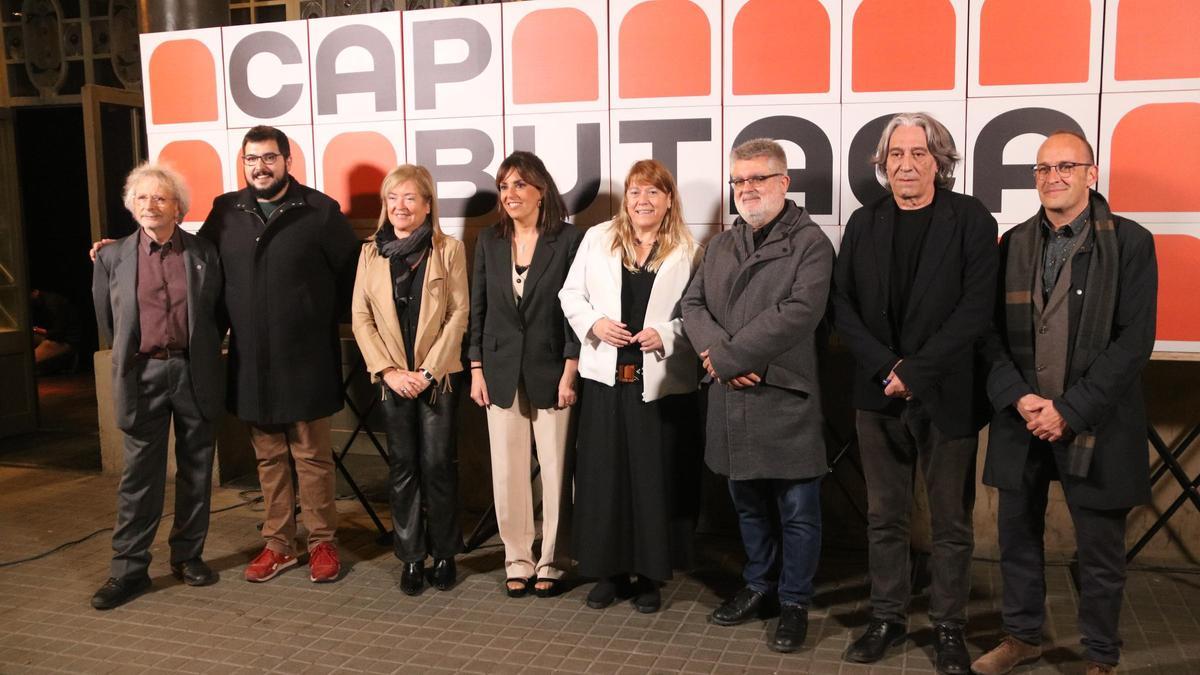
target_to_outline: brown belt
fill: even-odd
[[[616,382],[625,384],[634,383],[640,380],[641,369],[634,364],[618,364],[616,368]]]
[[[174,357],[178,357],[187,358],[188,354],[188,349],[174,349],[163,348],[147,353],[139,352],[138,356],[145,359],[164,360]]]

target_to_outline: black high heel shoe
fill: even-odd
[[[400,590],[405,594],[411,596],[418,595],[422,590],[424,583],[424,564],[422,560],[417,562],[407,562],[403,563],[403,567],[400,585]]]

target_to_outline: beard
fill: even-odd
[[[272,181],[267,187],[261,189],[255,186],[251,182],[251,186],[256,198],[266,200],[271,198],[278,194],[284,187],[287,183],[289,179],[289,174],[285,172],[282,177]]]

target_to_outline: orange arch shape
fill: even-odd
[[[158,156],[158,161],[171,166],[180,173],[185,180],[191,192],[191,207],[184,219],[188,222],[203,222],[209,214],[214,199],[224,193],[224,187],[221,158],[215,148],[207,142],[199,140],[182,140],[171,142],[164,146]]]
[[[979,73],[980,83],[984,85],[1009,85],[1087,82],[1089,73],[1091,12],[1090,0],[1057,0],[1051,3],[1040,0],[987,0],[981,9]],[[1047,51],[1051,45],[1054,57],[1049,59]]]
[[[737,95],[819,93],[828,92],[830,87],[830,19],[823,5],[817,0],[750,0],[734,18],[732,41],[732,92]]]
[[[519,104],[550,103],[580,101],[596,101],[599,96],[598,33],[589,16],[576,8],[558,8],[533,11],[522,19],[514,29],[512,50],[513,100]]]
[[[153,124],[171,124],[205,122],[219,120],[215,62],[211,53],[203,43],[194,39],[163,41],[151,54],[149,62],[149,90],[151,98]]]
[[[292,164],[290,170],[290,174],[295,180],[301,184],[308,185],[305,160],[302,147],[289,137],[289,149],[292,159]],[[245,188],[247,184],[245,178],[245,174],[242,163],[243,153],[239,148],[234,169],[238,177],[238,185],[239,189]]]
[[[620,86],[620,98],[639,98],[705,96],[711,94],[711,27],[704,11],[690,0],[648,0],[632,8],[621,21],[618,41]]]
[[[1156,338],[1160,340],[1200,341],[1200,313],[1195,312],[1195,293],[1200,284],[1200,239],[1185,234],[1168,234],[1164,235],[1154,235],[1157,261],[1159,270],[1159,292],[1157,312]]]
[[[851,89],[858,92],[887,91],[949,90],[955,87],[956,35],[956,13],[948,0],[909,0],[903,3],[892,0],[864,0],[855,13],[852,30],[853,40]],[[905,41],[898,42],[899,36],[907,36]]]
[[[322,158],[324,192],[338,201],[346,215],[351,218],[375,218],[380,212],[379,189],[386,174],[398,164],[393,146],[389,140],[377,131],[344,132],[332,138],[326,146]]]
[[[1183,103],[1145,104],[1128,112],[1115,126],[1111,144],[1110,161],[1111,181],[1108,198],[1116,211],[1168,212],[1200,212],[1200,185],[1188,171],[1159,171],[1163,158],[1191,158],[1200,154],[1200,103]]]
[[[1200,77],[1200,49],[1196,45],[1196,37],[1200,32],[1200,13],[1194,0],[1123,0],[1117,6],[1114,75],[1116,80],[1144,80]]]

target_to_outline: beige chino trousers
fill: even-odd
[[[265,510],[262,532],[267,548],[286,555],[295,555],[294,545],[297,529],[295,510],[297,491],[304,525],[308,532],[307,549],[311,549],[319,543],[332,541],[336,532],[338,516],[335,503],[335,466],[332,453],[330,417],[313,420],[275,425],[249,425],[251,441],[255,451]],[[293,484],[289,454],[294,461],[298,485]]]

